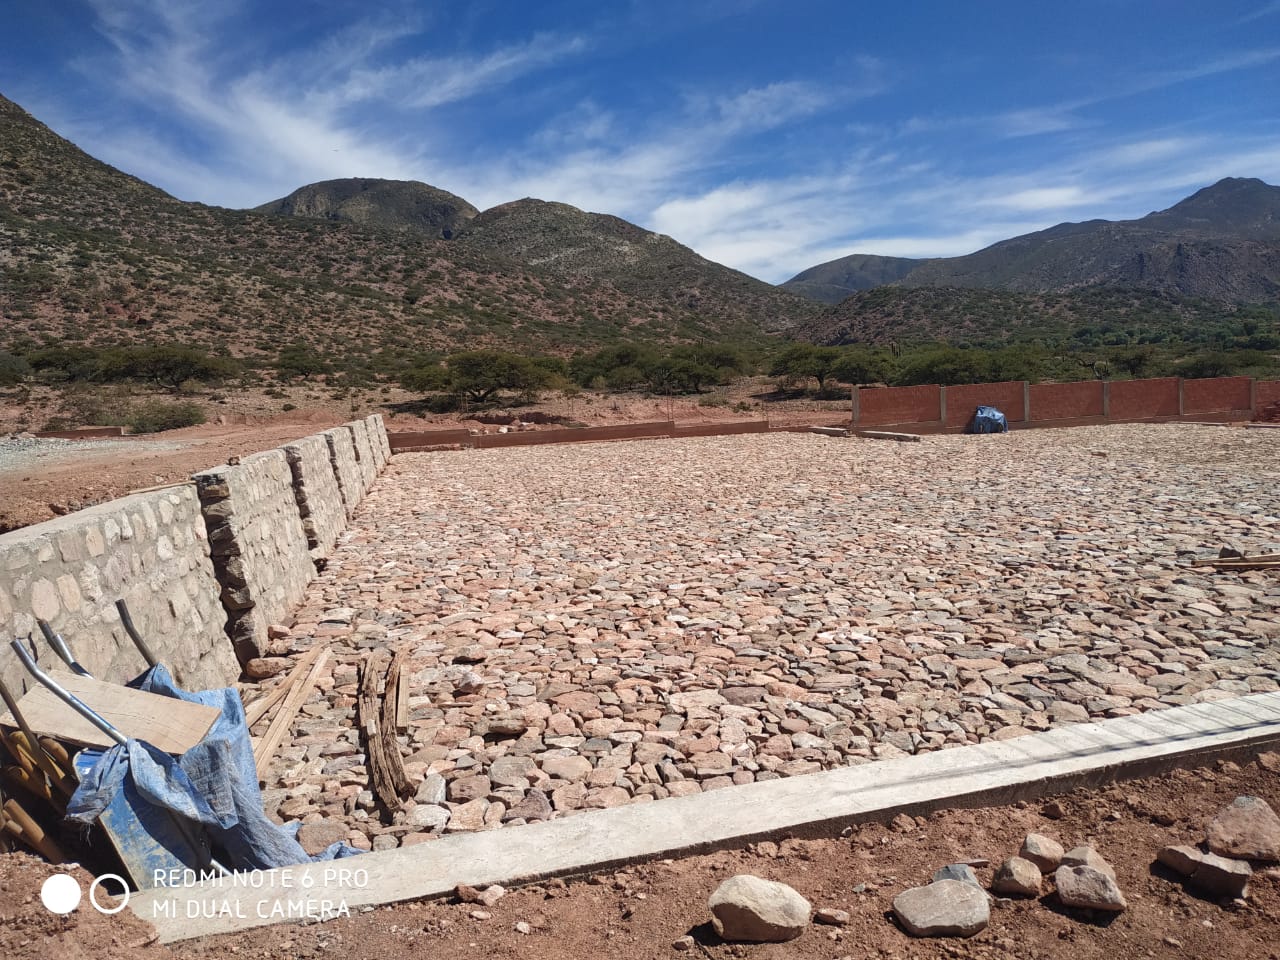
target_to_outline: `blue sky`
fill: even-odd
[[[907,256],[960,255],[1010,236],[1066,220],[1140,217],[1224,176],[1254,176],[1280,184],[1280,0],[1040,3],[968,0],[883,3],[788,0],[540,0],[533,2],[382,3],[350,0],[35,0],[9,5],[0,37],[0,91],[90,153],[187,200],[237,207],[260,204],[316,180],[353,176],[422,180],[461,195],[482,209],[527,195],[614,214],[674,237],[711,258],[775,283],[810,265],[854,252]]]

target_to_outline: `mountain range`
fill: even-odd
[[[979,288],[1027,293],[1060,293],[1095,287],[1126,288],[1230,302],[1266,302],[1280,300],[1280,188],[1256,179],[1226,178],[1193,194],[1168,209],[1127,221],[1092,220],[1065,224],[1005,240],[966,256],[917,260],[856,254],[809,268],[782,284],[783,288],[832,304],[864,290],[887,284],[909,287]]]
[[[1089,304],[1104,303],[1116,324],[1157,315],[1182,319],[1202,315],[1186,302],[1273,303],[1280,299],[1280,188],[1252,179],[1225,179],[1164,210],[1131,221],[1070,223],[1010,239],[967,256],[926,260],[854,255],[810,268],[778,288],[709,260],[672,239],[613,216],[529,197],[481,211],[464,199],[424,183],[357,178],[312,183],[252,210],[233,210],[181,201],[84,153],[7,99],[0,97],[0,315],[0,351],[49,342],[108,344],[163,340],[182,341],[248,356],[273,357],[285,344],[302,343],[342,360],[386,369],[388,360],[485,346],[558,353],[628,341],[755,340],[775,334],[824,342],[1007,337],[1031,315],[1069,324],[1089,323]],[[1134,306],[1099,292],[1132,290]]]
[[[527,198],[503,204],[481,212],[461,198],[422,183],[378,180],[335,180],[304,186],[285,198],[254,208],[259,212],[339,221],[420,232],[449,240],[481,256],[494,256],[558,278],[598,280],[643,301],[665,302],[678,311],[727,317],[735,310],[744,322],[755,322],[773,333],[786,329],[792,322],[816,314],[818,309],[797,291],[783,292],[776,287],[706,259],[666,235],[651,232],[616,216],[587,212],[567,204]]]
[[[186,342],[240,355],[273,357],[284,344],[304,343],[343,362],[385,367],[388,359],[487,346],[560,353],[624,341],[755,340],[818,313],[820,305],[700,257],[674,241],[610,217],[529,199],[481,213],[465,201],[424,184],[373,180],[334,181],[305,187],[261,210],[234,210],[183,202],[84,153],[12,102],[0,96],[0,258],[6,274],[0,288],[0,351],[49,342],[100,345],[165,340]]]

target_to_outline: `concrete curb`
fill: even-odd
[[[611,869],[622,864],[710,850],[772,837],[834,835],[847,824],[948,807],[996,805],[1120,779],[1151,775],[1212,757],[1249,754],[1280,741],[1280,693],[1268,693],[1059,728],[1043,733],[654,802],[637,804],[535,824],[480,833],[449,835],[437,841],[337,862],[305,865],[187,887],[148,890],[134,895],[129,907],[157,927],[161,941],[170,942],[282,922],[334,915],[337,910],[447,895],[458,885],[510,884]]]

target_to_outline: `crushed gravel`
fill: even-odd
[[[141,451],[176,450],[186,446],[184,442],[144,439],[109,439],[73,440],[17,435],[0,437],[0,472],[18,470],[43,462],[59,462],[87,454],[107,454],[136,450]]]

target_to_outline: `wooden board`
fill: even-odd
[[[253,751],[258,779],[262,782],[277,749],[289,731],[298,712],[309,696],[317,680],[327,664],[330,654],[329,647],[321,647],[304,678],[296,680],[298,672],[296,668],[287,681],[289,689],[284,702],[276,714],[263,737],[255,743]]]
[[[382,651],[372,651],[366,658],[362,666],[357,704],[358,716],[368,762],[370,786],[387,814],[394,813],[412,793],[395,736],[395,690],[407,648],[402,647],[392,659],[383,685],[382,665],[385,661]]]
[[[52,673],[53,678],[90,707],[127,737],[146,741],[164,752],[180,755],[201,741],[220,715],[219,709],[66,673]],[[36,686],[19,701],[19,711],[34,734],[85,747],[111,747],[115,742],[43,686]],[[0,718],[0,725],[11,728],[16,726],[12,715],[6,711]]]

